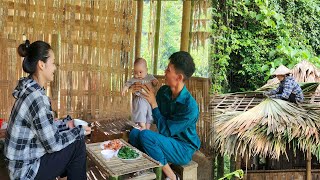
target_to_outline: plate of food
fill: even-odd
[[[122,146],[118,152],[117,157],[123,161],[126,162],[132,162],[142,157],[141,153],[138,153],[140,152],[128,146]]]
[[[123,143],[118,139],[114,139],[116,140],[111,140],[102,142],[100,145],[100,146],[102,150],[111,149],[115,151],[118,151],[123,145]]]

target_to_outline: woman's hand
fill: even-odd
[[[75,121],[71,120],[67,122],[66,125],[69,129],[71,129],[75,127],[74,122]]]
[[[84,130],[85,130],[84,134],[87,135],[91,134],[91,127],[87,126],[83,126]]]
[[[152,108],[153,109],[157,107],[158,107],[155,96],[154,91],[154,90],[151,85],[152,84],[146,84],[141,87],[145,90],[145,92],[141,92],[142,96],[149,102]]]

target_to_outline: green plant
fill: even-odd
[[[233,172],[227,174],[223,177],[218,179],[219,180],[223,180],[228,179],[228,180],[232,178],[233,177],[237,177],[241,179],[243,178],[244,173],[242,169],[238,169],[240,170],[237,170]]]
[[[210,69],[213,77],[214,84],[212,88],[214,92],[230,92],[254,90],[263,85],[269,78],[271,72],[281,64],[291,67],[302,60],[308,60],[320,68],[320,27],[319,23],[320,19],[320,0],[297,0],[293,1],[287,0],[241,0],[237,1],[231,0],[213,0],[212,16],[213,21],[212,26],[212,50],[211,54],[212,60]]]

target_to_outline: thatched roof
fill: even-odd
[[[299,149],[305,152],[309,147],[312,154],[320,158],[319,136],[320,120],[320,92],[314,92],[319,83],[304,83],[307,82],[320,82],[319,75],[319,70],[313,65],[306,61],[302,61],[293,68],[292,71],[298,82],[305,82],[300,85],[304,91],[305,98],[304,104],[298,106],[292,103],[278,99],[265,99],[262,95],[262,91],[226,94],[214,96],[209,107],[214,110],[215,127],[211,129],[214,136],[215,147],[219,149],[221,153],[228,154],[243,155],[248,152],[251,155],[259,154],[263,156],[269,156],[277,159],[282,154],[286,154],[286,147],[290,144],[294,144],[290,148],[294,150]],[[277,80],[273,79],[266,84],[261,90],[274,89],[277,85]]]
[[[290,148],[294,150],[294,152],[298,149],[305,151],[310,147],[312,154],[320,158],[320,146],[317,145],[320,143],[319,135],[320,121],[320,105],[316,105],[298,106],[292,103],[278,99],[271,99],[266,99],[258,105],[245,112],[234,111],[232,112],[227,112],[215,116],[215,127],[213,132],[215,137],[215,146],[219,149],[221,153],[230,155],[234,154],[244,156],[246,152],[250,155],[254,155],[258,154],[264,157],[269,156],[272,158],[278,159],[281,154],[286,154],[286,148],[288,144],[295,144]]]
[[[303,83],[304,82],[320,82],[320,71],[316,66],[309,62],[305,60],[302,61],[294,66],[291,71],[293,76],[297,82]],[[266,84],[257,90],[271,89],[279,84],[279,80],[275,77],[267,82],[267,84]],[[320,87],[319,85],[316,91],[316,92],[320,92]]]

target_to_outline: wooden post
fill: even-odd
[[[229,166],[230,172],[232,172],[236,170],[236,161],[235,157],[236,159],[235,155],[231,155],[230,158],[230,162]]]
[[[153,74],[156,75],[157,75],[157,69],[158,59],[159,43],[159,32],[160,28],[161,12],[161,0],[157,0],[157,8],[156,21],[155,36],[154,53],[154,65]]]
[[[191,1],[190,20],[189,36],[188,53],[189,52],[191,51],[192,35],[193,20],[194,5],[195,2],[193,1]]]
[[[137,3],[137,20],[135,41],[135,59],[142,56],[140,54],[141,50],[141,42],[142,26],[143,10],[143,0],[138,0]]]
[[[224,157],[223,155],[219,153],[217,157],[217,178],[220,178],[224,176]]]
[[[54,79],[53,82],[50,83],[51,97],[51,101],[53,109],[53,110],[57,112],[57,116],[59,114],[58,111],[58,96],[60,87],[59,84],[59,72],[60,68],[59,68],[61,57],[61,35],[59,34],[52,34],[51,39],[51,46],[53,51],[55,55],[55,60],[56,68],[57,68],[54,75]],[[57,118],[56,116],[55,118]]]
[[[306,180],[310,180],[312,179],[311,172],[311,153],[310,146],[307,151],[306,166]]]
[[[191,1],[189,0],[184,0],[183,2],[183,6],[182,23],[181,41],[180,48],[180,50],[183,51],[188,51],[189,44],[189,40],[190,24],[191,5]]]
[[[235,170],[237,170],[241,169],[241,164],[242,158],[240,154],[241,153],[238,153],[235,160]],[[234,178],[235,180],[239,180],[239,178]]]

